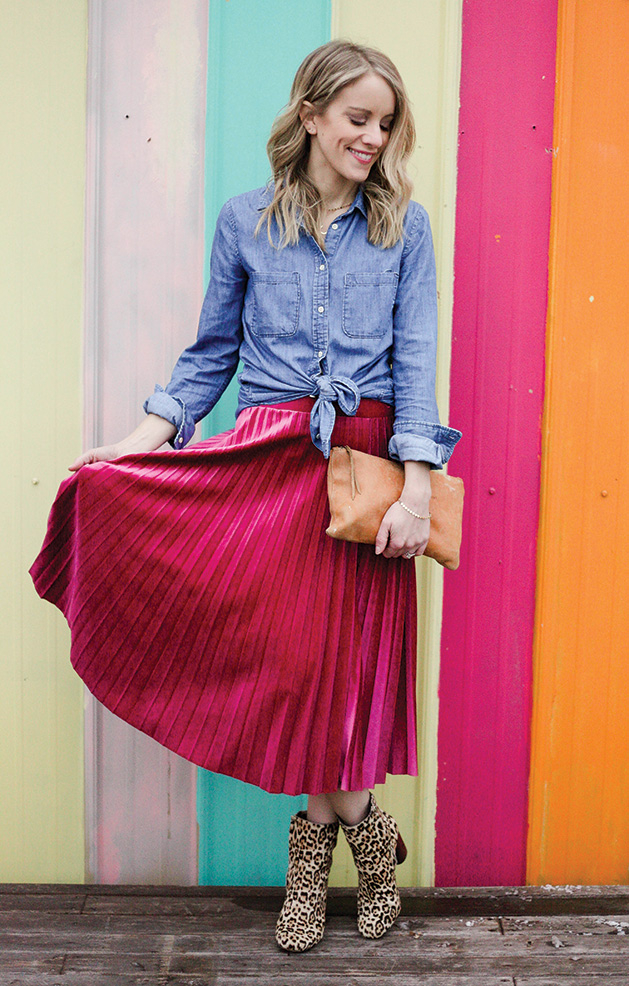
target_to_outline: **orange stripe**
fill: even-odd
[[[629,186],[626,179],[629,160],[629,4],[604,0],[561,0],[560,5],[547,360],[547,398],[543,430],[543,469],[535,655],[534,702],[527,880],[532,883],[626,883],[629,833],[629,678],[627,671],[629,568],[629,517],[627,447],[629,416],[627,312],[629,308]]]

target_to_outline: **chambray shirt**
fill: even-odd
[[[336,412],[335,402],[344,413],[354,415],[362,398],[371,398],[394,405],[394,432],[388,448],[392,459],[425,461],[438,469],[447,461],[462,433],[440,425],[435,397],[437,314],[434,254],[428,215],[421,205],[411,201],[405,217],[403,240],[385,250],[367,241],[367,216],[361,187],[348,211],[333,221],[325,236],[325,253],[302,227],[298,244],[279,249],[269,243],[265,224],[256,238],[253,232],[272,193],[269,186],[229,199],[219,214],[211,255],[210,278],[200,317],[197,340],[181,354],[165,391],[158,385],[143,408],[172,422],[178,431],[171,444],[180,449],[191,439],[195,424],[214,407],[241,362],[237,413],[247,406],[280,403],[311,395],[315,399],[310,422],[312,441],[328,457]],[[271,232],[276,245],[280,239],[275,223]]]

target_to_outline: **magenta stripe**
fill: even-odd
[[[531,695],[531,662],[539,485],[540,424],[542,412],[557,0],[538,0],[505,6],[503,0],[486,0],[482,3],[464,2],[450,421],[465,434],[452,462],[452,470],[466,482],[466,505],[461,569],[446,573],[440,680],[439,759],[435,857],[437,885],[507,885],[524,883]]]

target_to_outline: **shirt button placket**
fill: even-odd
[[[326,311],[326,305],[317,302],[327,301],[327,264],[321,261],[317,266],[318,268],[315,272],[315,279],[316,311],[318,316],[315,320],[315,331],[314,336],[315,354],[315,358],[320,362],[324,359],[327,346],[327,334],[325,321]],[[322,372],[321,366],[319,371]]]
[[[323,335],[324,337],[324,326],[321,326],[320,332],[317,332],[317,339],[320,345]],[[322,349],[319,349],[317,353],[317,358],[320,362],[324,357],[326,352]],[[325,309],[323,305],[319,305],[317,310],[320,315],[324,315]]]

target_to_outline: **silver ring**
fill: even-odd
[[[415,556],[414,553],[405,553],[403,557],[406,559],[410,559],[414,557]]]

